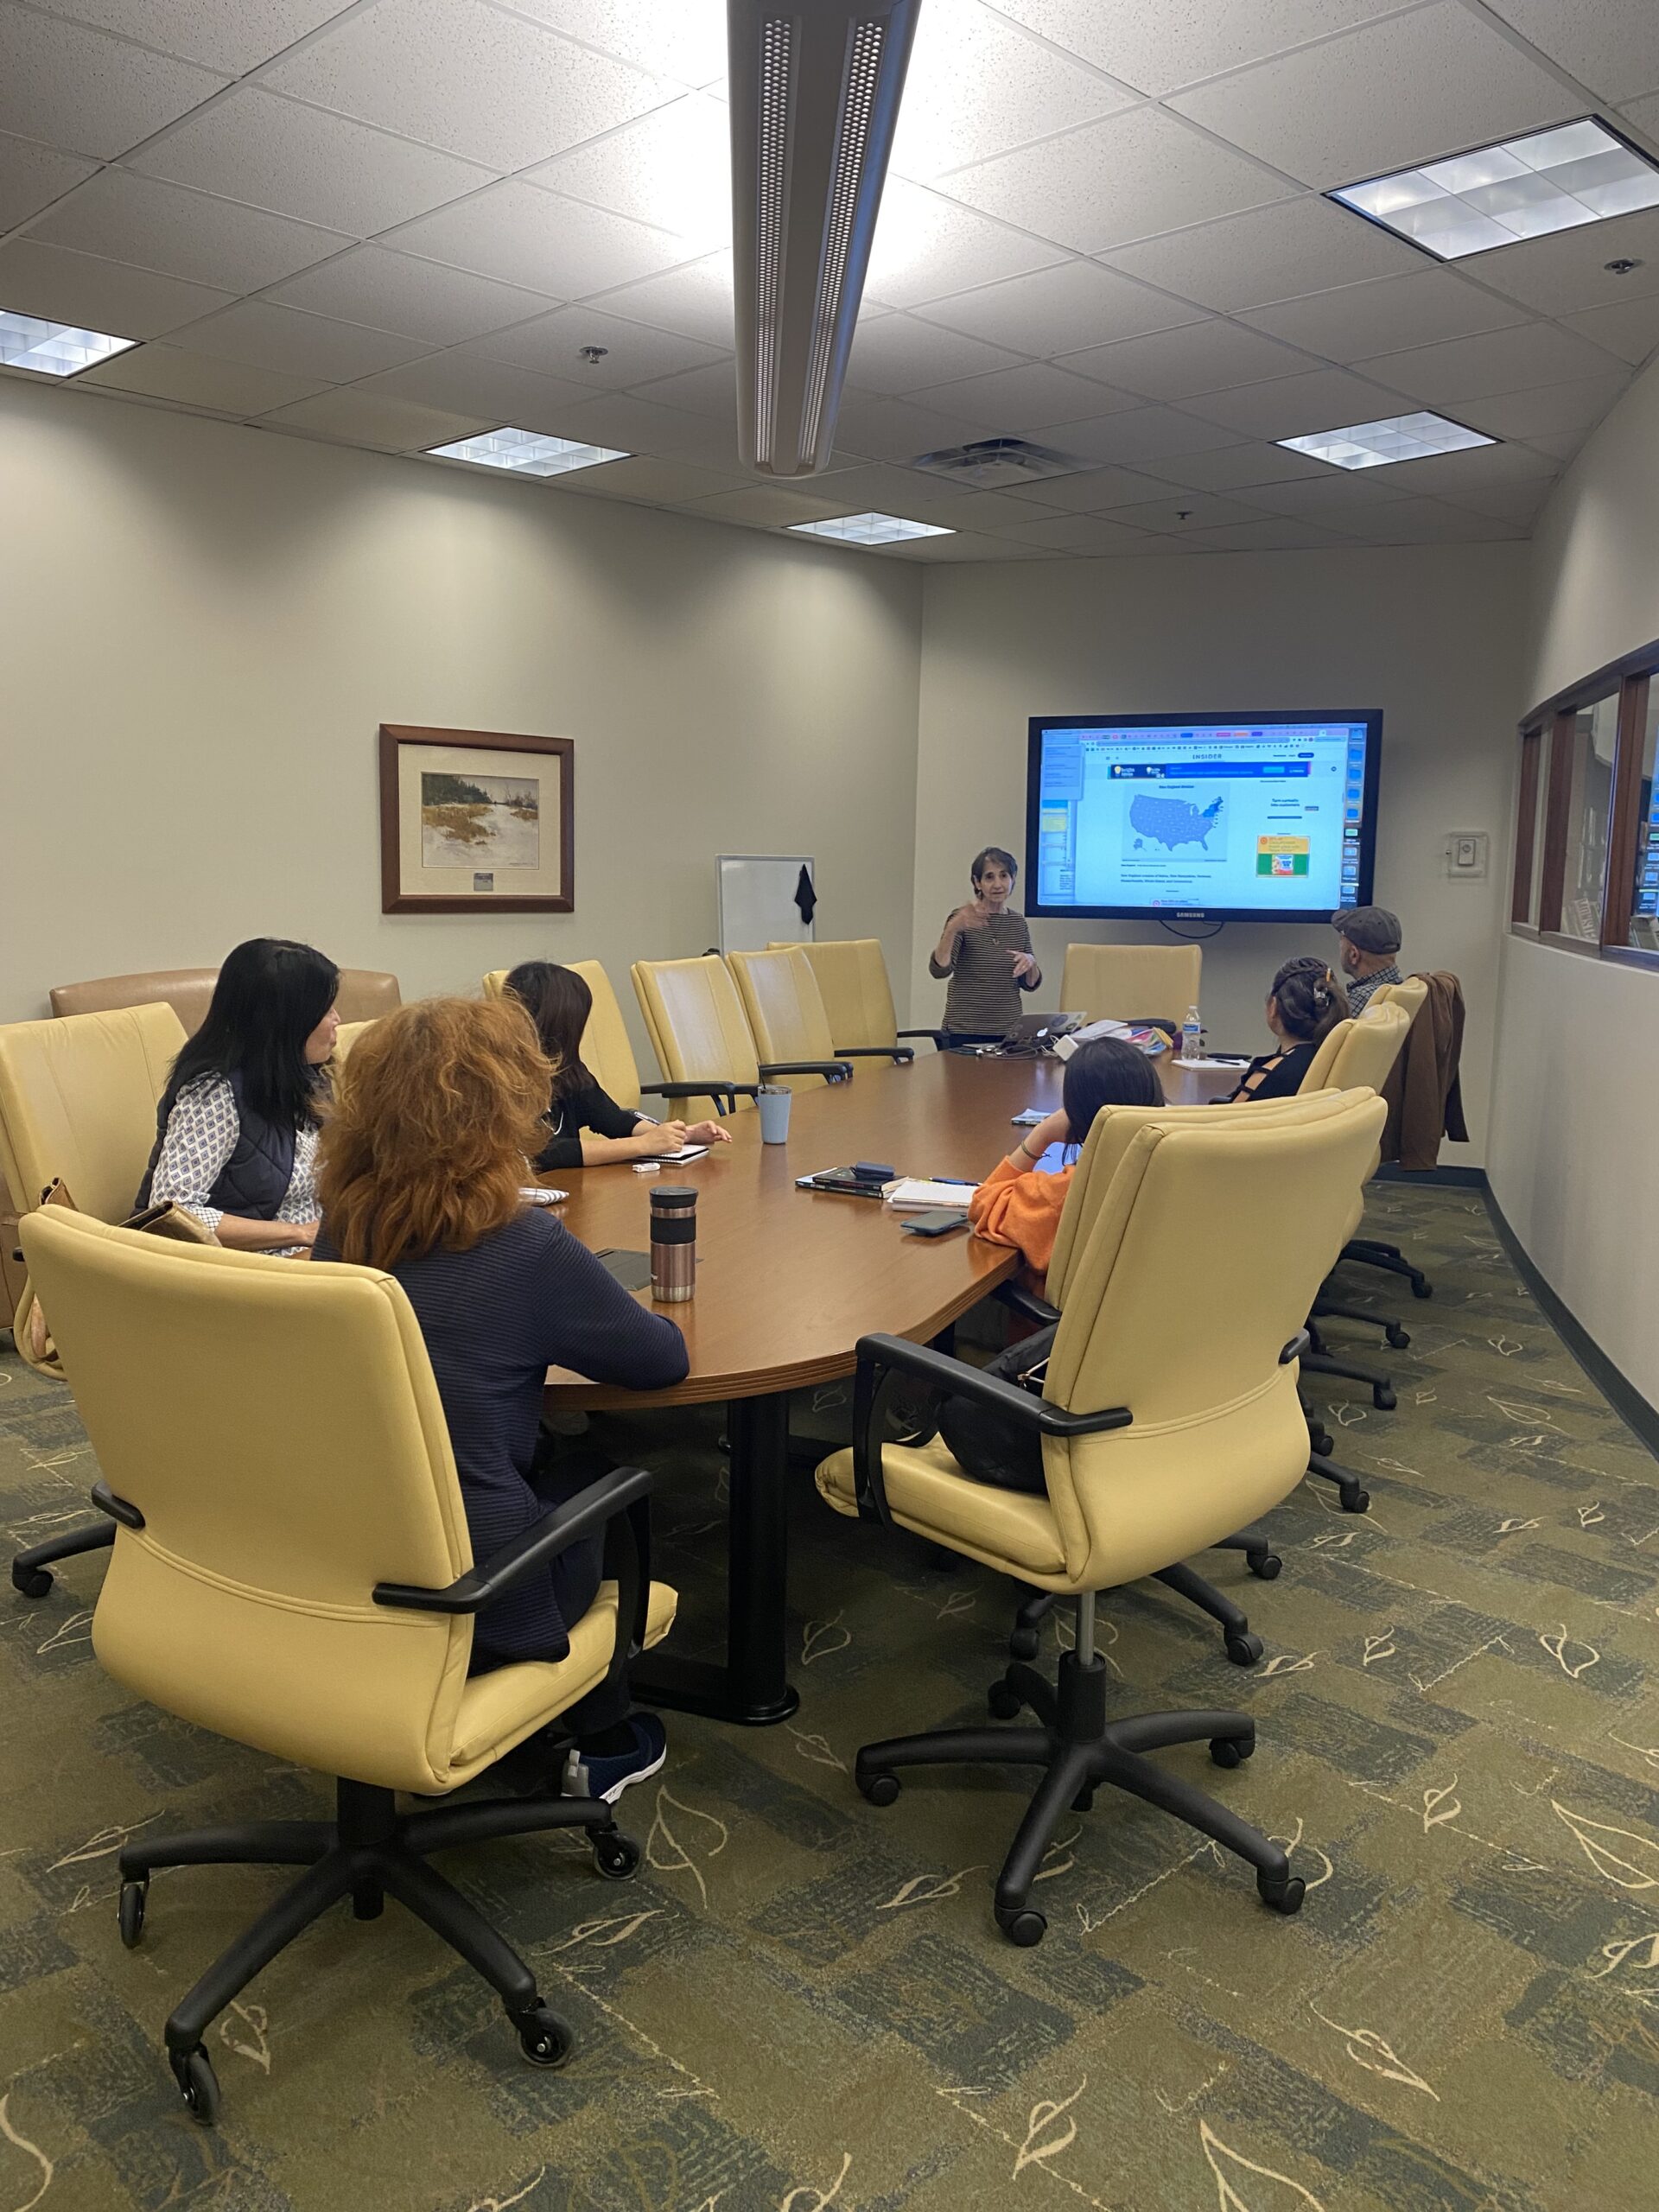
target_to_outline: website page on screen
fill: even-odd
[[[1262,912],[1338,908],[1357,896],[1365,801],[1367,727],[1363,721],[1263,725],[1201,723],[1153,728],[1141,725],[1044,730],[1039,816],[1038,903],[1061,906],[1252,908]]]

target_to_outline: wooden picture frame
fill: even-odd
[[[382,901],[384,914],[574,912],[574,742],[571,739],[383,724],[378,737]]]

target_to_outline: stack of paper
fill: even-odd
[[[963,1183],[902,1177],[885,1188],[884,1195],[886,1205],[903,1210],[924,1210],[938,1208],[965,1209],[976,1185]]]

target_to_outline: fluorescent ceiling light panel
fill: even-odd
[[[1454,260],[1522,240],[1659,205],[1659,167],[1598,121],[1588,118],[1333,191],[1329,196],[1444,260]]]
[[[0,309],[0,365],[60,378],[69,378],[136,346],[139,341]]]
[[[505,427],[428,449],[429,455],[544,479],[630,457],[622,451],[511,427]]]
[[[880,512],[867,512],[787,526],[792,532],[817,536],[854,544],[872,545],[939,535],[957,534],[949,529]]]
[[[1305,454],[1349,470],[1357,470],[1502,442],[1433,413],[1426,411],[1274,442],[1284,448]]]

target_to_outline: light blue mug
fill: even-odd
[[[787,1140],[792,1095],[789,1088],[782,1085],[761,1084],[757,1091],[757,1103],[760,1122],[762,1140],[765,1144],[784,1144]]]

